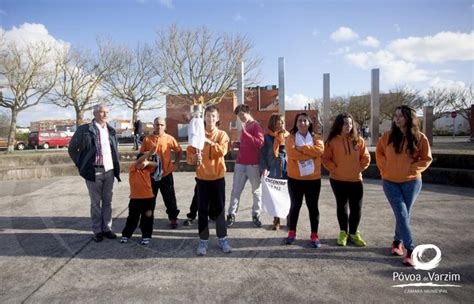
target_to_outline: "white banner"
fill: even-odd
[[[290,199],[288,191],[288,185],[287,180],[283,179],[276,179],[262,176],[261,180],[262,190],[262,202],[263,210],[270,215],[274,217],[286,218],[289,212],[290,206]]]

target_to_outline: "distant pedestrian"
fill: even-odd
[[[337,244],[345,247],[349,238],[356,246],[361,247],[366,246],[366,242],[362,238],[358,228],[361,219],[362,201],[363,195],[362,172],[369,166],[370,160],[370,155],[365,145],[363,138],[358,135],[356,131],[355,123],[352,116],[348,113],[343,113],[338,115],[335,119],[325,144],[325,148],[322,160],[322,163],[329,172],[331,186],[336,199],[337,211],[337,217],[340,229],[337,240]]]
[[[198,209],[198,230],[200,239],[196,253],[201,256],[207,254],[209,239],[209,230],[208,221],[209,211],[212,209],[216,216],[216,232],[218,239],[218,245],[224,253],[230,253],[232,249],[227,238],[227,230],[225,222],[225,175],[226,169],[224,156],[227,154],[228,148],[229,138],[226,132],[218,129],[219,115],[219,109],[215,106],[210,106],[206,108],[204,115],[205,125],[205,145],[203,150],[198,153],[197,149],[190,145],[187,148],[187,164],[196,165],[196,186]]]
[[[287,245],[294,244],[296,237],[296,230],[300,211],[304,196],[308,208],[311,226],[311,233],[310,237],[311,245],[315,248],[319,248],[321,245],[318,234],[319,218],[319,211],[318,204],[321,185],[321,160],[324,150],[324,145],[320,136],[314,133],[312,121],[306,113],[301,113],[296,116],[294,125],[286,141],[286,149],[288,157],[288,187],[291,203],[289,218],[290,222],[288,236],[285,240]]]
[[[144,153],[145,154],[139,153],[137,156],[137,160],[129,166],[129,171],[130,199],[128,207],[129,211],[125,226],[123,229],[122,234],[121,243],[127,243],[132,236],[140,220],[140,227],[142,234],[141,245],[148,245],[151,240],[153,230],[154,212],[154,196],[151,183],[150,174],[153,173],[158,165],[158,163],[149,160],[150,156],[154,154],[156,150],[154,146],[152,149]]]
[[[251,115],[249,105],[241,104],[234,109],[234,114],[238,117],[242,124],[242,128],[239,146],[239,150],[234,169],[233,185],[227,219],[227,227],[231,227],[235,222],[235,218],[238,211],[241,195],[247,181],[250,181],[253,199],[252,214],[252,220],[255,227],[261,227],[260,215],[262,207],[261,202],[261,188],[259,158],[260,151],[264,142],[264,135],[260,125]]]
[[[422,185],[421,173],[426,170],[432,161],[431,151],[427,137],[419,131],[419,122],[416,115],[416,111],[408,106],[402,105],[395,109],[391,130],[387,131],[378,141],[376,151],[376,162],[382,177],[383,189],[393,211],[396,222],[394,239],[391,249],[392,254],[401,256],[404,254],[402,244],[407,250],[406,254],[402,262],[406,265],[413,266],[412,252],[415,246],[412,237],[410,226],[410,216],[413,205],[421,189]]]
[[[90,124],[81,125],[74,134],[69,143],[68,153],[78,169],[80,174],[86,181],[91,203],[91,214],[93,237],[94,241],[98,242],[102,241],[104,236],[110,239],[115,239],[116,235],[112,230],[112,193],[114,181],[114,176],[120,182],[120,170],[118,148],[115,130],[107,123],[109,114],[108,108],[105,104],[95,105],[93,111],[94,118]]]
[[[166,212],[168,216],[170,226],[173,230],[177,228],[177,217],[180,211],[177,206],[176,196],[174,186],[173,172],[177,170],[181,157],[182,151],[181,147],[173,136],[165,133],[166,127],[166,123],[164,118],[158,117],[154,120],[154,133],[145,137],[140,148],[140,154],[150,150],[152,147],[156,147],[156,154],[160,157],[163,170],[161,180],[157,181],[152,179],[153,192],[155,196],[155,205],[156,203],[156,198],[158,194],[158,190],[160,190],[166,208]],[[175,152],[175,160],[172,159],[172,152]]]
[[[141,142],[142,130],[142,123],[138,117],[134,124],[134,149],[137,150],[139,149]]]

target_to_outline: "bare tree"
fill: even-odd
[[[474,102],[473,88],[472,83],[469,87],[463,88],[458,88],[449,90],[448,95],[448,101],[452,107],[452,109],[456,110],[457,114],[458,114],[467,120],[470,121],[471,110],[471,106]]]
[[[158,32],[157,43],[157,60],[156,71],[162,78],[168,94],[176,95],[179,103],[192,104],[201,96],[205,99],[204,104],[215,104],[220,102],[222,98],[236,86],[236,70],[242,60],[245,64],[245,82],[247,86],[256,83],[257,71],[261,59],[250,54],[253,46],[248,39],[240,35],[214,34],[204,27],[194,30],[179,29],[175,24],[166,30]]]
[[[347,107],[347,111],[352,115],[354,119],[357,123],[359,127],[366,125],[370,119],[371,112],[370,101],[370,94],[365,94],[360,96],[351,96]]]
[[[411,107],[417,110],[422,108],[424,104],[425,100],[419,93],[418,91],[405,88],[401,87],[396,87],[398,88],[391,89],[388,94],[381,94],[380,99],[380,108],[381,120],[386,119],[392,121],[395,108],[401,105],[406,105]]]
[[[36,105],[42,101],[52,89],[55,84],[57,76],[57,67],[51,63],[55,55],[55,51],[52,47],[43,42],[26,44],[21,47],[12,42],[8,43],[3,34],[0,37],[0,76],[2,83],[2,87],[7,88],[6,92],[10,93],[12,97],[3,96],[0,100],[0,106],[11,110],[11,118],[7,152],[12,152],[14,148],[14,142],[16,131],[17,117],[20,112]]]
[[[121,100],[126,106],[132,110],[132,123],[136,122],[138,113],[143,110],[149,110],[161,108],[164,104],[150,104],[150,102],[155,101],[162,95],[162,83],[154,68],[155,60],[154,50],[146,44],[142,46],[138,45],[134,51],[126,47],[121,47],[109,42],[102,42],[100,49],[102,50],[101,55],[102,66],[114,67],[111,73],[106,74],[102,83],[102,87],[114,98]]]
[[[434,88],[432,87],[427,91],[425,99],[426,99],[425,104],[433,106],[433,121],[440,119],[444,115],[453,108],[451,102],[449,101],[450,99],[447,89],[443,88]],[[450,98],[455,97],[454,95]]]
[[[8,137],[10,126],[10,120],[11,120],[7,112],[2,110],[0,110],[0,136],[3,137]],[[0,100],[4,99],[3,98],[1,90],[0,93]]]
[[[348,111],[349,100],[349,96],[334,96],[330,98],[330,111],[331,115],[330,120],[334,120],[337,115]]]
[[[76,113],[76,126],[83,124],[84,117],[84,113],[88,110],[92,109],[95,104],[108,101],[107,96],[100,96],[97,91],[101,82],[109,71],[111,67],[101,65],[97,56],[93,55],[90,51],[75,48],[64,52],[58,61],[60,68],[60,76],[58,80],[58,84],[51,93],[51,103],[64,108],[73,107]]]

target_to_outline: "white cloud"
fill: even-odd
[[[371,36],[367,36],[364,40],[359,41],[359,44],[365,46],[369,47],[378,48],[380,44],[380,43],[375,37]]]
[[[69,48],[70,44],[61,40],[58,40],[49,34],[47,28],[42,24],[23,23],[19,28],[15,27],[8,31],[5,31],[0,27],[0,31],[5,32],[5,41],[8,43],[14,43],[20,48],[26,45],[41,42],[45,43],[53,48],[61,49],[65,47]]]
[[[429,72],[425,70],[417,68],[417,66],[413,63],[398,59],[390,51],[382,50],[375,53],[371,52],[361,53],[353,53],[345,55],[345,59],[350,63],[362,69],[367,70],[373,68],[381,68],[381,77],[390,85],[404,83],[425,81],[429,79]]]
[[[244,21],[245,21],[245,19],[240,13],[236,13],[233,18],[233,20],[237,22]]]
[[[302,94],[294,94],[291,96],[285,95],[285,108],[289,110],[303,110],[305,106],[307,106],[312,100],[308,97]]]
[[[337,42],[344,41],[349,41],[357,39],[360,36],[350,28],[346,27],[340,27],[339,29],[332,33],[331,32],[330,38],[333,40]]]
[[[396,32],[400,32],[401,30],[401,28],[399,24],[395,24],[393,25]]]
[[[443,79],[439,77],[436,77],[429,82],[430,87],[440,88],[451,89],[464,89],[466,88],[466,84],[462,81],[458,81],[447,79]]]
[[[338,49],[334,52],[329,53],[332,55],[338,55],[345,54],[351,51],[351,47],[347,46],[343,47],[342,47]]]
[[[470,33],[450,32],[440,32],[433,36],[417,37],[410,37],[393,41],[389,44],[388,49],[399,57],[412,62],[421,62],[440,63],[452,60],[456,60],[467,61],[474,60],[474,30]]]
[[[164,6],[170,9],[174,8],[173,1],[174,0],[159,0],[159,3]]]

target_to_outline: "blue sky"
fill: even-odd
[[[174,23],[184,27],[206,26],[215,32],[244,33],[254,44],[254,52],[264,59],[261,68],[261,85],[278,84],[278,56],[286,57],[286,94],[291,108],[302,106],[308,98],[322,98],[322,73],[331,73],[331,95],[361,94],[370,91],[370,68],[380,67],[382,92],[405,84],[420,91],[432,86],[467,86],[473,83],[474,38],[473,31],[474,6],[472,1],[446,0],[378,1],[374,0],[332,1],[307,1],[223,0],[219,1],[163,0],[107,0],[101,1],[53,0],[0,0],[0,25],[3,31],[10,32],[15,28],[18,35],[24,35],[21,29],[26,24],[30,24],[29,30],[74,45],[94,49],[97,36],[109,37],[118,42],[134,45],[138,42],[154,42],[156,31]],[[42,118],[74,117],[74,111],[42,106],[41,109],[27,110],[17,117],[21,125]],[[128,118],[126,110],[116,113],[117,118]],[[144,118],[151,117],[156,113],[144,113]]]

